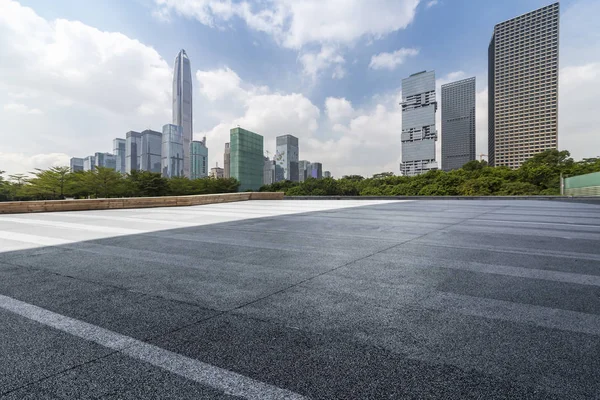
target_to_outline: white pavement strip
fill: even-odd
[[[330,211],[347,208],[401,202],[397,200],[301,200],[267,201],[256,200],[243,202],[226,203],[184,207],[150,208],[118,210],[102,210],[61,213],[48,213],[0,215],[0,252],[23,249],[22,243],[27,243],[29,248],[67,244],[90,240],[162,231],[180,228],[206,225],[311,212]],[[77,232],[79,236],[74,238],[70,232]]]
[[[234,372],[205,363],[161,348],[112,331],[47,310],[0,294],[0,307],[6,310],[42,324],[117,351],[130,357],[150,364],[190,380],[221,391],[226,394],[249,399],[306,399],[302,395],[261,382]]]

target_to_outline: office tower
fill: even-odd
[[[218,167],[215,167],[211,168],[210,175],[211,177],[219,179],[224,178],[224,169],[217,166]]]
[[[130,131],[126,133],[126,152],[125,173],[130,173],[134,170],[140,170],[141,166],[140,163],[140,159],[138,155],[141,153],[141,132]]]
[[[435,122],[435,114],[437,110],[435,87],[435,71],[422,71],[402,80],[402,131],[401,135],[402,149],[402,161],[400,169],[403,176],[415,176],[433,169],[437,169],[435,145],[437,138],[437,132]]]
[[[178,53],[174,63],[173,86],[173,100],[172,98],[173,107],[172,111],[173,115],[173,125],[181,126],[183,129],[183,138],[184,160],[183,165],[184,175],[188,177],[191,175],[190,156],[193,129],[192,120],[193,122],[192,107],[192,78],[190,61],[184,49]]]
[[[168,178],[184,176],[183,171],[183,156],[184,152],[183,143],[183,129],[181,126],[170,124],[163,125],[162,133],[161,156],[161,170],[162,176]]]
[[[208,173],[208,150],[206,146],[206,137],[203,137],[203,141],[192,141],[191,154],[191,179],[196,179],[203,178],[207,177]]]
[[[262,186],[263,178],[264,159],[263,152],[263,136],[238,127],[230,130],[230,173],[232,178],[236,178],[240,183],[239,191],[257,190]]]
[[[559,3],[555,3],[496,25],[488,50],[488,157],[490,165],[517,168],[525,161],[537,153],[550,149],[556,149],[558,144],[558,124],[559,32]]]
[[[113,141],[113,153],[116,157],[116,171],[122,173],[126,172],[125,164],[126,166],[126,140],[121,138],[115,138]]]
[[[476,159],[476,79],[474,77],[448,84],[441,86],[441,131],[442,147],[441,158],[442,170],[447,171],[460,168],[468,162]]]
[[[303,161],[299,161],[298,165],[299,175],[299,182],[303,182],[307,177],[310,177],[310,162],[306,160],[301,160]]]
[[[94,164],[95,168],[101,167],[104,168],[108,168],[116,170],[117,163],[117,159],[116,156],[110,153],[102,153],[96,152],[94,158],[95,159]]]
[[[93,171],[95,168],[95,157],[93,156],[88,156],[83,159],[83,170],[86,171]]]
[[[140,170],[161,173],[161,161],[162,139],[162,133],[150,130],[145,130],[142,132],[129,131],[126,135],[126,173],[129,173],[133,170]]]
[[[276,175],[276,181],[286,180],[295,181],[295,182],[299,181],[298,171],[299,153],[299,143],[297,137],[290,135],[284,135],[276,137],[276,153],[274,158],[282,173]]]
[[[310,177],[318,179],[321,179],[322,177],[322,164],[317,162],[318,163],[311,163],[310,168]]]
[[[332,176],[331,177],[331,172],[329,171],[324,171],[323,173],[323,177],[326,178],[331,178]]]
[[[224,156],[224,178],[230,178],[230,143],[225,143]]]
[[[70,172],[84,171],[84,159],[82,158],[72,157],[70,160]]]
[[[269,185],[274,183],[275,181],[275,170],[276,164],[275,160],[272,160],[267,157],[264,157],[263,181],[264,186],[265,185]]]
[[[142,150],[140,163],[142,171],[148,171],[157,173],[161,173],[161,162],[162,140],[162,134],[159,132],[151,130],[145,130],[141,132],[142,134]]]

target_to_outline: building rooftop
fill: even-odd
[[[600,391],[600,205],[557,201],[488,200],[421,200],[417,201],[317,200],[253,201],[191,207],[0,215],[0,396],[4,399],[105,397],[194,399],[235,397],[260,399],[345,398],[524,398],[535,399],[594,398]]]

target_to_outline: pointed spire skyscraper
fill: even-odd
[[[178,54],[175,60],[174,66],[173,83],[173,124],[178,125],[183,127],[183,139],[184,153],[183,166],[184,176],[191,177],[191,168],[190,157],[193,127],[192,123],[193,119],[192,110],[192,87],[191,64],[186,52],[182,49]]]

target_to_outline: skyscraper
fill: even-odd
[[[442,149],[441,156],[442,170],[447,171],[460,168],[468,162],[476,159],[476,78],[472,77],[467,79],[447,84],[441,87],[441,129]]]
[[[224,156],[224,168],[223,166],[224,172],[224,178],[230,178],[230,143],[225,143]]]
[[[94,164],[95,168],[101,167],[104,168],[116,169],[117,164],[117,160],[116,156],[110,153],[102,153],[96,152],[94,158]]]
[[[323,177],[326,178],[331,178],[332,176],[330,171],[324,171],[323,173]]]
[[[167,178],[184,176],[183,173],[183,156],[184,152],[183,143],[183,130],[181,126],[170,124],[163,125],[161,152],[161,164],[162,176]]]
[[[264,186],[265,185],[269,185],[275,182],[275,168],[276,164],[274,160],[269,159],[268,157],[264,157],[263,181]]]
[[[435,124],[435,115],[437,107],[435,88],[435,71],[424,71],[412,75],[408,78],[402,80],[402,131],[401,135],[402,149],[402,161],[400,169],[403,176],[415,176],[433,169],[437,169],[435,145],[437,138],[437,132]]]
[[[315,163],[311,163],[310,167],[311,167],[310,177],[318,179],[320,179],[323,177],[322,174],[322,164],[317,162],[313,162]]]
[[[183,147],[184,151],[183,158],[183,170],[185,176],[191,177],[190,155],[193,129],[192,120],[193,122],[192,107],[192,87],[191,64],[186,52],[182,49],[178,54],[175,60],[174,66],[173,83],[173,100],[172,98],[173,107],[172,111],[173,115],[173,125],[181,126],[183,129]]]
[[[196,179],[203,178],[207,177],[208,173],[208,150],[206,146],[206,137],[204,137],[202,141],[192,141],[191,152],[191,179]]]
[[[82,158],[72,157],[70,160],[70,172],[83,171],[84,169],[84,159]]]
[[[488,153],[490,165],[517,168],[530,157],[545,150],[557,148],[558,140],[559,14],[559,3],[555,3],[496,25],[488,50]]]
[[[299,151],[298,138],[291,135],[283,135],[276,138],[276,150],[275,159],[276,163],[280,168],[281,173],[276,175],[276,181],[286,180],[295,181],[299,181],[298,173]]]
[[[125,169],[126,161],[126,140],[121,138],[115,138],[113,141],[113,153],[116,157],[116,171],[121,173],[125,173],[126,167]]]
[[[299,182],[303,182],[307,179],[306,178],[310,177],[310,162],[306,160],[301,160],[303,161],[299,161],[298,165],[299,175]]]
[[[145,130],[142,132],[129,131],[126,135],[126,173],[130,173],[133,170],[140,170],[161,173],[162,133],[150,130]]]
[[[126,133],[126,152],[125,173],[130,173],[134,170],[140,170],[141,168],[139,155],[141,155],[141,139],[142,133],[134,131],[130,131]]]
[[[93,156],[88,156],[83,159],[83,171],[93,171],[95,168],[95,157]]]
[[[264,161],[263,150],[263,136],[247,130],[238,127],[230,130],[230,173],[232,178],[236,178],[240,183],[239,191],[253,190],[257,190],[262,186],[263,178]]]

